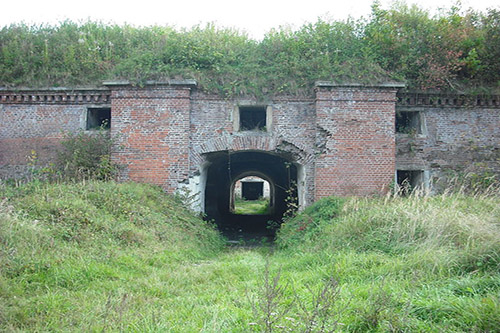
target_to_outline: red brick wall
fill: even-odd
[[[261,103],[272,107],[272,128],[269,132],[257,133],[233,132],[233,113],[237,106],[261,102],[254,100],[230,100],[202,93],[193,88],[193,82],[162,84],[142,88],[116,83],[100,89],[63,89],[0,91],[0,178],[23,176],[28,172],[28,156],[35,150],[41,166],[54,160],[63,131],[73,131],[85,129],[87,107],[112,106],[111,132],[117,141],[112,157],[121,167],[120,180],[132,180],[157,184],[169,191],[177,189],[180,182],[185,182],[197,172],[204,161],[203,154],[223,150],[259,150],[288,156],[303,167],[304,177],[302,186],[307,204],[316,199],[329,195],[367,195],[384,193],[393,180],[396,162],[399,168],[429,170],[432,175],[440,176],[445,169],[465,169],[471,165],[480,164],[499,174],[500,139],[499,135],[500,111],[498,97],[461,102],[457,96],[430,96],[419,94],[399,94],[399,103],[395,103],[396,89],[392,87],[361,87],[318,84],[315,100],[283,96]],[[422,111],[426,132],[421,135],[394,135],[395,106],[402,110]]]
[[[189,125],[190,103],[190,88],[185,86],[149,86],[145,88],[135,88],[128,86],[111,86],[112,92],[112,136],[118,141],[112,155],[113,159],[121,168],[120,179],[156,184],[171,192],[178,188],[178,183],[187,179],[189,167]]]
[[[65,131],[73,132],[85,128],[86,113],[88,105],[100,106],[108,102],[107,91],[102,89],[88,90],[49,89],[42,91],[21,90],[17,91],[0,91],[0,178],[22,177],[27,176],[29,171],[28,158],[34,150],[38,159],[37,165],[42,166],[54,161],[57,151],[60,147],[59,143]]]
[[[316,103],[317,123],[320,131],[328,137],[323,150],[316,160],[315,189],[315,200],[330,195],[366,195],[383,193],[388,190],[390,183],[394,180],[395,166],[395,137],[394,133],[395,99],[396,90],[389,88],[329,87],[317,87]]]

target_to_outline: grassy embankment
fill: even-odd
[[[0,331],[166,331],[183,332],[309,331],[335,329],[348,332],[358,331],[491,332],[500,327],[500,198],[496,196],[480,196],[448,195],[418,198],[340,199],[331,198],[320,201],[283,226],[274,248],[226,248],[213,228],[183,208],[179,200],[163,194],[159,189],[145,185],[90,182],[86,184],[51,185],[34,183],[15,188],[1,185],[0,230]]]

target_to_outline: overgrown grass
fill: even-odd
[[[108,327],[131,327],[151,318],[142,318],[152,314],[141,311],[144,306],[169,293],[161,287],[170,284],[169,277],[186,261],[205,260],[221,252],[223,242],[216,230],[186,209],[178,198],[167,196],[158,188],[146,185],[91,182],[70,184],[48,184],[35,181],[19,187],[5,187],[1,188],[0,261],[0,330],[26,330],[30,331],[65,330],[104,330]]]
[[[494,332],[500,326],[500,196],[443,195],[434,197],[330,198],[321,200],[283,225],[275,247],[239,248],[222,248],[222,241],[213,228],[183,208],[181,201],[152,186],[95,182],[51,185],[34,182],[18,187],[1,186],[0,226],[0,331],[78,331],[265,332],[282,331],[315,332],[336,330],[346,332]]]
[[[289,262],[306,261],[317,274],[336,277],[343,289],[342,298],[350,299],[350,304],[342,318],[346,331],[425,331],[482,332],[495,331],[500,322],[500,198],[496,196],[468,196],[459,194],[428,197],[415,196],[379,199],[357,198],[346,199],[328,198],[320,201],[283,225],[278,240],[280,256],[289,256]]]
[[[269,214],[269,199],[261,198],[262,199],[255,200],[235,199],[235,206],[234,213],[240,215],[264,215]]]
[[[328,21],[322,20],[304,25],[294,31],[287,28],[273,29],[259,42],[238,31],[209,25],[180,30],[167,26],[136,27],[128,25],[110,25],[91,21],[80,23],[65,21],[55,25],[29,26],[23,23],[0,27],[0,86],[13,87],[30,87],[100,85],[105,80],[124,79],[140,85],[149,80],[196,79],[203,90],[225,96],[254,95],[261,98],[279,94],[310,95],[315,80],[331,80],[337,82],[379,83],[390,80],[405,81],[410,89],[450,90],[462,93],[498,93],[500,66],[498,45],[500,41],[500,10],[492,9],[484,13],[462,10],[457,3],[450,9],[433,16],[425,9],[398,3],[386,10],[375,1],[369,18]]]

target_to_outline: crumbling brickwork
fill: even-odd
[[[294,162],[298,163],[303,167],[304,177],[299,185],[303,190],[303,201],[310,203],[314,200],[314,164],[315,142],[315,116],[314,101],[308,99],[280,98],[257,102],[253,99],[244,99],[224,100],[219,97],[207,95],[196,91],[192,97],[191,128],[190,148],[191,156],[191,172],[198,172],[204,161],[204,154],[220,151],[263,151],[284,156]],[[272,114],[272,126],[267,126],[265,131],[235,131],[234,126],[234,118],[239,106],[256,105],[266,105]]]

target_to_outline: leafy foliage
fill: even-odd
[[[464,11],[457,7],[433,16],[419,7],[396,4],[390,9],[383,9],[375,1],[370,18],[366,19],[338,21],[319,20],[315,23],[306,24],[295,31],[285,28],[272,30],[259,42],[235,30],[216,27],[212,24],[179,30],[166,26],[141,27],[110,25],[91,21],[80,23],[65,21],[55,26],[16,24],[0,29],[0,86],[22,86],[99,85],[103,80],[124,79],[140,84],[148,80],[162,80],[176,78],[195,78],[204,90],[226,96],[252,94],[258,96],[284,93],[300,95],[309,93],[315,80],[331,80],[343,82],[375,83],[394,79],[405,81],[410,89],[476,89],[480,87],[498,88],[500,68],[500,12],[494,8],[484,13]]]
[[[79,180],[84,179],[109,180],[113,178],[117,171],[117,167],[111,160],[110,155],[113,142],[108,131],[101,129],[88,134],[82,131],[74,133],[69,132],[65,134],[65,138],[61,141],[62,149],[58,153],[56,168],[62,178],[67,179]]]

